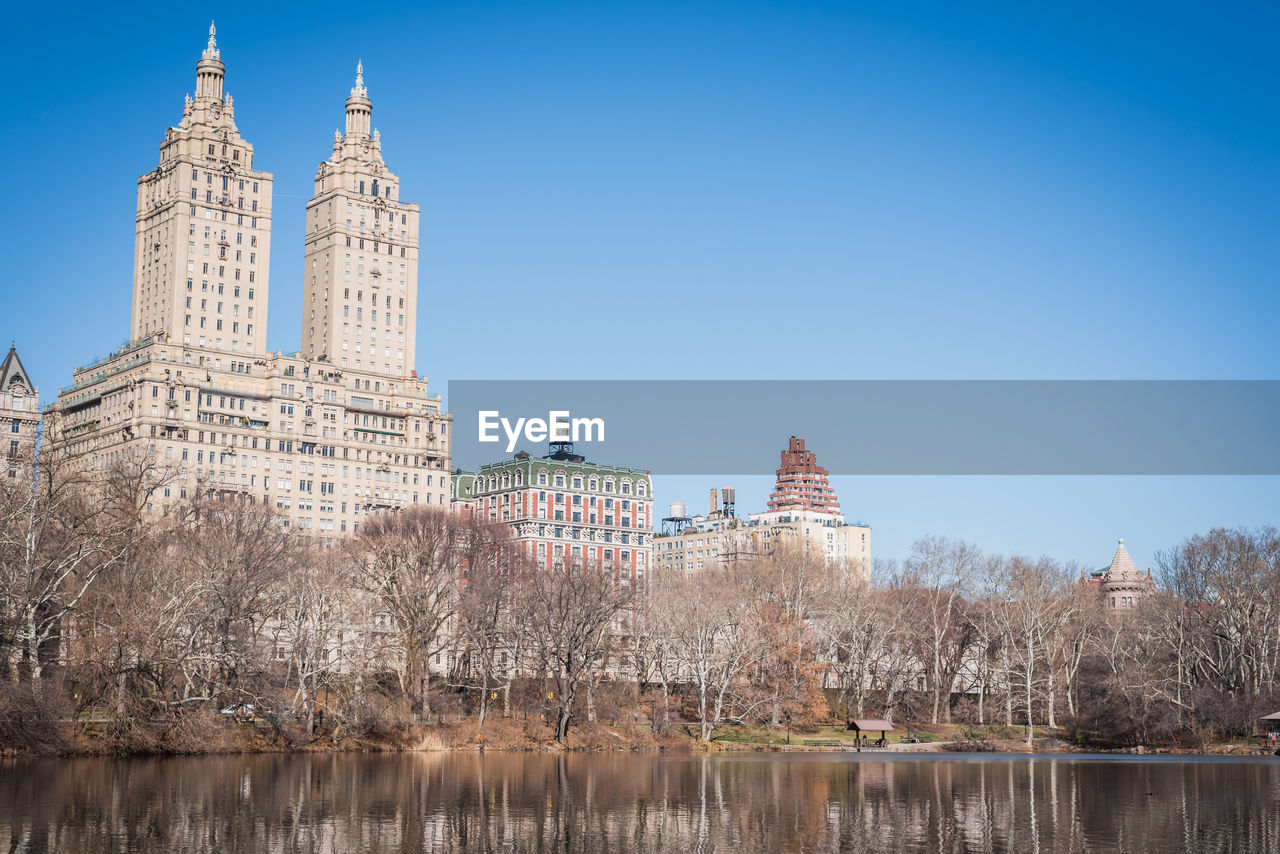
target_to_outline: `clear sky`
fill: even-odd
[[[27,4],[9,9],[0,44],[8,154],[1,336],[14,339],[48,402],[77,365],[107,353],[128,337],[136,177],[154,168],[164,128],[178,121],[213,16],[239,126],[276,179],[268,338],[273,349],[296,350],[301,331],[302,217],[317,163],[328,156],[358,58],[362,59],[387,162],[402,179],[402,197],[423,206],[418,365],[440,392],[448,379],[515,378],[1277,378],[1277,248],[1280,244],[1280,59],[1275,8],[1180,3],[1097,5],[834,3],[469,3],[383,4]],[[875,526],[875,553],[900,557],[924,533],[964,536],[986,548],[1104,564],[1122,535],[1138,561],[1207,527],[1276,521],[1280,479],[1254,478],[837,478],[846,512]],[[709,481],[666,477],[657,483],[659,504],[680,498],[701,509]],[[768,478],[738,480],[740,511],[762,509]]]

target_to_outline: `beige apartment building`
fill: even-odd
[[[448,506],[450,491],[450,418],[412,367],[416,304],[417,207],[400,201],[398,180],[384,166],[361,67],[347,103],[347,131],[317,172],[316,196],[308,205],[303,353],[265,352],[272,175],[253,168],[253,150],[233,123],[231,98],[222,94],[224,67],[211,26],[208,45],[197,65],[196,98],[188,96],[180,125],[166,130],[158,169],[140,179],[131,341],[105,358],[79,368],[47,413],[51,448],[80,454],[88,466],[103,468],[125,458],[151,458],[165,481],[147,510],[158,513],[197,492],[246,495],[278,508],[289,525],[327,537],[356,530],[367,515],[417,505]]]
[[[654,540],[654,564],[658,570],[689,573],[728,565],[739,559],[763,556],[787,547],[818,557],[830,565],[847,567],[865,582],[870,581],[870,526],[846,523],[827,470],[818,465],[816,454],[806,449],[804,440],[793,436],[783,451],[766,512],[750,514],[744,519],[733,514],[734,489],[710,490],[711,505],[706,516],[686,517],[684,503],[671,504],[671,515],[663,521],[663,532]]]
[[[130,340],[167,337],[190,346],[250,356],[266,353],[267,274],[270,250],[272,174],[253,169],[253,147],[237,131],[232,96],[223,93],[224,68],[211,24],[208,44],[197,65],[196,97],[186,96],[181,122],[165,131],[158,167],[138,180],[133,306]]]
[[[762,556],[783,548],[797,548],[814,555],[833,565],[844,565],[855,569],[865,582],[870,579],[870,527],[862,525],[850,525],[840,514],[827,514],[797,508],[748,515],[744,518],[726,516],[717,511],[707,516],[694,516],[677,532],[658,535],[654,540],[653,560],[656,569],[692,573],[711,568],[723,568],[736,560]]]
[[[358,64],[356,82],[347,100],[345,134],[335,131],[332,158],[320,164],[315,177],[315,195],[307,207],[302,350],[307,357],[347,370],[364,371],[398,379],[412,374],[414,359],[413,319],[417,316],[418,205],[401,202],[399,181],[382,159],[380,134],[370,126],[372,105],[363,81],[363,66]]]

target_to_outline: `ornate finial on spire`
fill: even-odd
[[[1118,546],[1123,547],[1124,543],[1124,538],[1119,538],[1118,542]]]
[[[201,57],[205,59],[220,60],[220,53],[217,47],[216,36],[216,28],[213,21],[211,21],[207,46]]]
[[[351,91],[352,96],[366,96],[367,92],[364,84],[363,75],[363,68],[362,61],[358,61],[355,85]]]

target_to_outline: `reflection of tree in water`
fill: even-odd
[[[626,850],[728,852],[775,851],[1133,851],[1190,850],[1214,852],[1280,850],[1280,823],[1273,805],[1280,790],[1280,765],[1264,761],[1128,761],[1101,759],[794,756],[665,756],[614,754],[412,754],[123,760],[95,759],[0,763],[0,838],[16,851],[356,852],[453,850],[511,852]]]

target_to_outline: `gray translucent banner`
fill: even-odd
[[[656,474],[721,475],[773,474],[789,436],[803,437],[822,465],[835,474],[899,475],[1188,475],[1280,474],[1280,381],[452,381],[447,392],[452,413],[454,465],[467,469],[511,458],[511,450],[546,455],[548,438],[535,420],[564,422],[561,431],[577,433],[574,451],[591,461],[650,470]],[[494,441],[480,442],[481,426]]]

